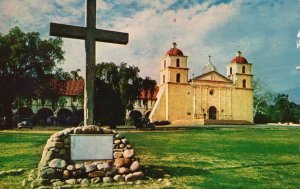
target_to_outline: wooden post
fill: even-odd
[[[89,125],[94,124],[94,93],[95,67],[96,59],[95,61],[96,53],[95,41],[104,42],[122,44],[128,44],[128,33],[124,33],[106,30],[96,29],[96,0],[86,0],[86,27],[82,27],[74,26],[52,23],[50,23],[50,35],[54,36],[72,38],[85,40],[86,58],[86,73],[85,77],[84,100],[84,125]]]

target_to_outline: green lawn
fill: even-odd
[[[195,130],[156,132],[126,132],[124,134],[135,147],[137,154],[141,161],[147,176],[155,180],[146,180],[142,188],[152,188],[163,187],[165,183],[155,181],[159,178],[162,178],[164,174],[169,174],[172,185],[164,188],[257,188],[300,188],[300,129],[215,129],[211,130]],[[41,155],[42,148],[50,134],[46,133],[42,134],[36,133],[12,132],[0,132],[0,170],[7,170],[15,168],[23,168],[27,170],[24,174],[18,175],[0,177],[0,188],[20,188],[20,184],[23,179],[27,177],[28,173],[31,169],[36,167]],[[117,185],[108,186],[108,188],[125,188]],[[136,188],[141,188],[141,186],[133,186]]]

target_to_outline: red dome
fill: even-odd
[[[238,51],[236,57],[234,57],[231,61],[231,63],[248,63],[247,59],[241,56],[241,51]]]
[[[175,56],[184,56],[182,51],[180,49],[176,48],[177,45],[174,41],[173,46],[173,48],[172,48],[166,52],[166,55]]]

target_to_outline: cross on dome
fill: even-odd
[[[177,43],[175,42],[173,42],[173,48],[176,48],[177,47]]]
[[[184,56],[183,52],[179,49],[177,47],[177,43],[175,42],[173,42],[173,48],[172,48],[166,52],[166,55],[173,56]]]

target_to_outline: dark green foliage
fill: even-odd
[[[286,94],[277,94],[269,90],[265,85],[265,84],[258,80],[254,80],[253,84],[254,90],[254,122],[257,123],[280,122],[288,122],[299,123],[300,115],[300,106],[295,103],[290,101],[288,95]]]
[[[269,118],[272,122],[292,122],[297,123],[299,122],[300,114],[300,106],[294,103],[289,101],[288,96],[287,94],[278,94],[274,99],[274,104],[270,105],[268,110]]]
[[[254,123],[259,124],[264,124],[269,122],[270,121],[268,117],[269,116],[261,112],[257,112],[254,118]]]
[[[34,32],[24,33],[17,27],[11,29],[7,35],[0,34],[0,103],[3,108],[3,115],[5,118],[5,124],[3,128],[12,128],[12,109],[14,101],[29,100],[40,98],[43,104],[47,98],[54,101],[58,98],[57,91],[63,87],[56,85],[51,85],[50,81],[60,76],[62,72],[56,70],[56,65],[60,63],[63,59],[63,55],[64,53],[61,48],[62,44],[62,40],[58,38],[50,39],[41,39],[39,33]]]
[[[117,124],[122,122],[125,115],[125,110],[123,106],[122,105],[122,101],[119,94],[114,90],[113,89],[111,85],[97,78],[95,81],[95,112],[95,119],[96,123],[115,126]]]
[[[156,81],[152,80],[148,76],[144,79],[138,76],[139,71],[140,71],[138,67],[133,66],[129,66],[125,63],[121,63],[119,66],[113,63],[102,63],[96,65],[95,95],[95,119],[96,123],[107,124],[113,126],[117,124],[124,124],[125,118],[126,110],[133,110],[133,105],[140,95],[141,91],[142,90],[146,91],[153,95],[156,84]]]

